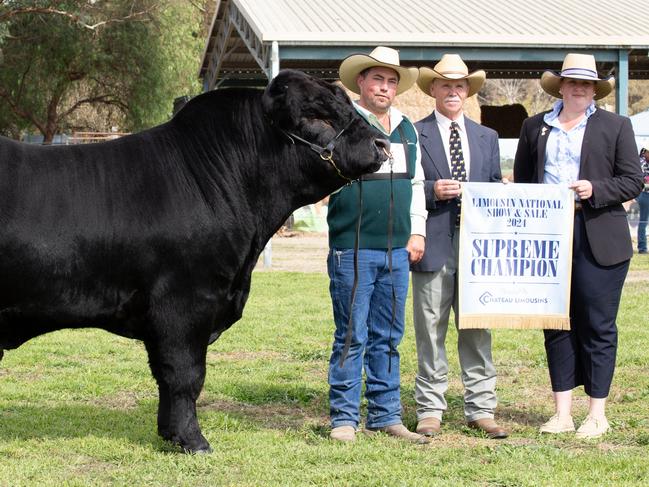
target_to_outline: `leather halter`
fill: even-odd
[[[317,144],[308,141],[291,132],[290,132],[278,127],[278,128],[295,146],[295,140],[296,140],[304,144],[319,155],[324,160],[328,160],[340,177],[346,180],[350,185],[353,180],[343,174],[337,166],[333,159],[333,153],[336,144],[343,133],[350,127],[354,120],[353,117],[345,126],[342,130],[340,130],[334,138],[323,147]]]

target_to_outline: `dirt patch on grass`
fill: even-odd
[[[628,276],[627,274],[626,282],[638,282],[649,281],[649,271],[629,271]]]
[[[151,392],[147,393],[146,392],[120,391],[110,395],[106,395],[90,399],[87,403],[101,408],[117,410],[133,410],[137,408],[141,401],[146,400],[158,400],[158,396],[157,391],[151,390]]]
[[[264,255],[261,256],[254,271],[275,271],[306,272],[327,273],[326,261],[328,252],[328,239],[327,234],[291,232],[292,233],[277,234],[270,240],[271,267],[264,267]]]
[[[328,424],[328,418],[306,408],[295,405],[275,404],[250,404],[223,399],[213,399],[201,397],[197,404],[199,410],[208,411],[217,411],[240,418],[260,428],[267,429],[285,430],[290,429],[299,430],[306,426],[323,426]]]
[[[276,234],[270,242],[271,267],[264,267],[264,254],[260,258],[254,271],[264,272],[273,271],[306,272],[327,273],[326,261],[328,252],[328,238],[327,233],[285,232]],[[649,270],[629,271],[626,282],[649,282]],[[636,253],[633,258],[638,258]]]
[[[285,357],[285,355],[275,351],[262,350],[258,351],[237,351],[227,352],[217,351],[208,351],[207,356],[207,362],[209,365],[210,360],[217,361],[252,361],[264,359],[275,360]]]

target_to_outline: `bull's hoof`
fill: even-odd
[[[187,454],[198,455],[204,455],[211,454],[212,450],[210,446],[208,444],[207,446],[202,448],[196,449],[191,449],[183,448],[183,452]]]
[[[200,437],[193,440],[180,440],[176,438],[173,442],[177,445],[182,449],[183,453],[192,454],[210,454],[212,450],[207,440],[201,435],[198,436]]]

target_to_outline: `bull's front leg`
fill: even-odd
[[[168,386],[164,383],[158,381],[159,398],[157,422],[159,435],[164,439],[168,441],[172,441],[172,436],[170,426],[170,416],[171,398]]]
[[[163,337],[159,336],[145,341],[152,373],[158,384],[159,392],[158,431],[162,438],[177,444],[189,453],[211,453],[211,447],[202,434],[198,423],[196,411],[196,402],[204,384],[207,337],[199,337],[193,336],[191,340],[184,336],[171,336],[167,334]]]

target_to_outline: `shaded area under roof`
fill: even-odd
[[[295,68],[329,80],[337,79],[337,69],[342,59],[353,53],[368,52],[378,44],[399,48],[402,64],[432,67],[444,53],[455,52],[460,54],[471,70],[484,68],[490,78],[538,78],[545,69],[559,69],[566,52],[587,52],[595,55],[600,73],[615,75],[625,110],[628,79],[649,79],[649,36],[642,27],[649,24],[649,9],[645,0],[618,0],[613,4],[599,0],[551,0],[535,3],[516,0],[489,0],[487,9],[483,0],[462,0],[440,3],[416,0],[376,0],[372,3],[352,0],[216,0],[200,73],[206,90],[229,85],[264,85],[277,68]]]

